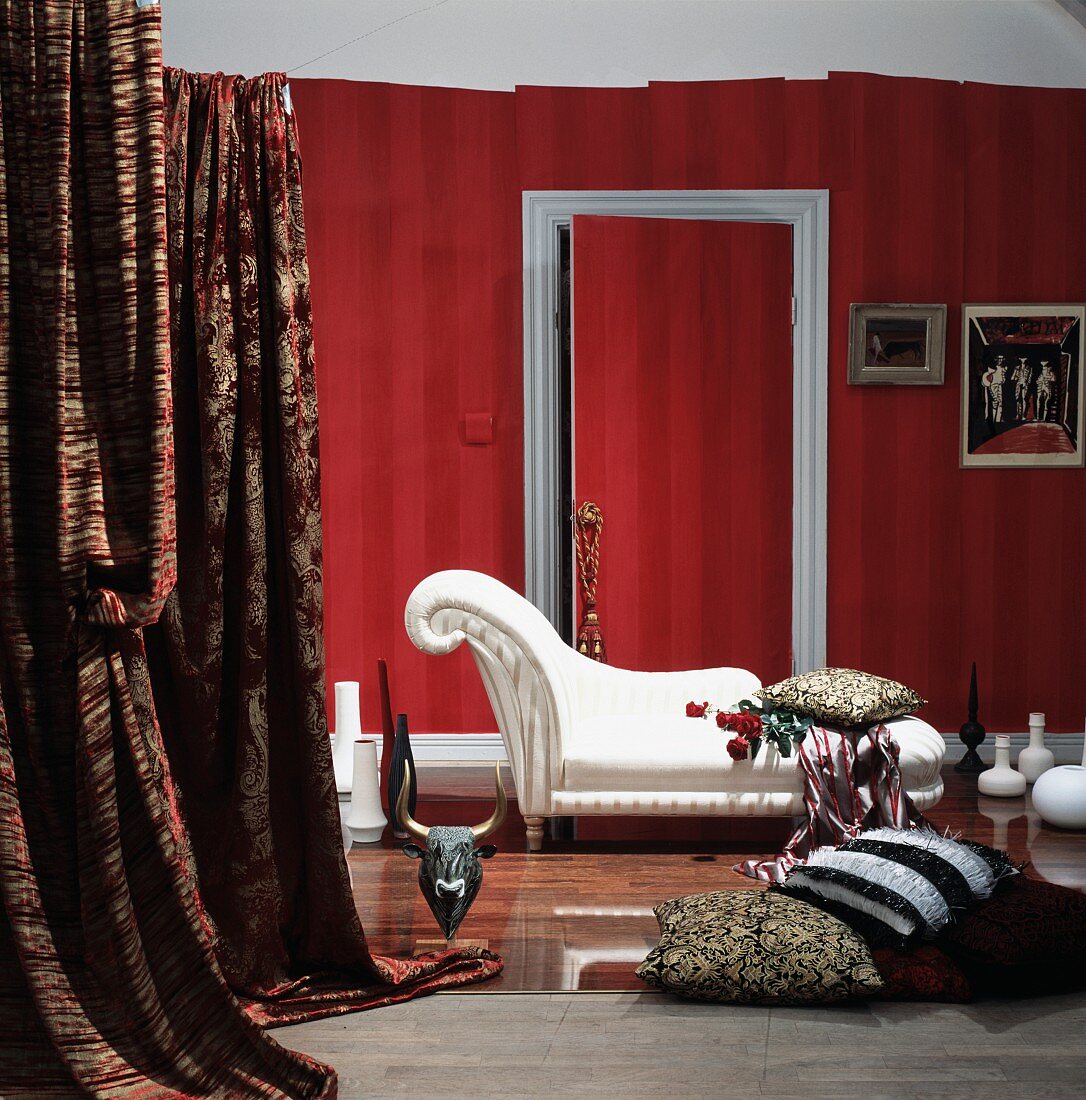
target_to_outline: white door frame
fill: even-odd
[[[793,349],[793,530],[792,651],[796,672],[824,666],[826,658],[826,623],[829,191],[819,190],[670,191],[523,191],[524,303],[525,593],[553,624],[558,622],[558,567],[560,519],[558,373],[558,228],[581,214],[790,224],[793,229],[793,292],[795,307]]]

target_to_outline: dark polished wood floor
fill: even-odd
[[[653,905],[687,893],[758,887],[730,869],[739,857],[774,855],[791,830],[788,819],[581,818],[575,840],[546,840],[542,853],[527,854],[523,823],[512,799],[508,819],[494,838],[500,853],[486,864],[483,886],[459,933],[463,939],[483,939],[506,960],[501,978],[464,992],[479,994],[551,991],[644,991],[633,971],[658,938]],[[975,777],[960,776],[948,765],[944,775],[948,793],[928,816],[935,827],[1008,850],[1014,859],[1030,861],[1029,873],[1059,884],[1086,890],[1086,833],[1069,833],[1044,826],[1027,797],[1005,800],[978,796]],[[348,856],[355,898],[373,952],[400,956],[411,953],[417,940],[437,937],[439,932],[417,888],[417,863],[403,855],[388,829],[380,846],[355,846]],[[420,771],[418,819],[425,824],[473,824],[486,818],[492,810],[493,767],[424,767]]]
[[[520,815],[512,807],[476,904],[461,929],[465,938],[485,938],[506,959],[506,973],[496,981],[386,1008],[276,1030],[276,1040],[333,1064],[340,1074],[340,1100],[406,1095],[415,1098],[547,1097],[578,1098],[775,1098],[779,1100],[1068,1100],[1086,1095],[1086,1057],[1082,1049],[1086,994],[956,1005],[878,1002],[799,1008],[695,1004],[645,988],[632,973],[658,935],[652,905],[685,892],[755,886],[730,870],[738,855],[770,855],[788,833],[789,821],[646,819],[581,820],[578,841],[546,842],[543,853],[526,855]],[[1031,874],[1082,889],[1086,886],[1086,836],[1045,829],[1025,799],[978,799],[974,781],[947,771],[948,795],[930,815],[933,825],[1006,848],[1019,860],[1032,859]],[[374,951],[402,955],[437,930],[415,886],[416,866],[387,834],[381,846],[354,848],[349,857],[356,899]],[[423,768],[418,816],[423,823],[473,823],[489,816],[492,768]]]

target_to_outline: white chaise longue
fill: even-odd
[[[686,718],[685,705],[690,699],[709,700],[725,709],[759,693],[760,680],[745,669],[721,668],[676,672],[639,672],[598,664],[564,643],[543,614],[526,599],[492,577],[474,571],[452,570],[433,574],[418,585],[406,604],[405,623],[410,638],[422,652],[448,654],[466,641],[482,677],[508,757],[531,852],[541,850],[545,818],[563,815],[797,816],[804,812],[802,771],[796,760],[765,751],[754,761],[734,762],[725,751],[724,738],[714,723]],[[899,748],[902,783],[919,810],[927,810],[943,796],[941,769],[945,746],[942,736],[924,721],[910,715],[885,722]]]

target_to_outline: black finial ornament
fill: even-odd
[[[977,748],[985,739],[986,733],[985,728],[977,721],[978,699],[976,663],[972,662],[968,708],[968,721],[960,727],[959,737],[968,750],[963,757],[955,766],[956,771],[974,774],[987,770],[987,766],[978,755]]]

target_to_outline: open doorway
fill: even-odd
[[[781,531],[781,542],[791,547],[791,662],[797,670],[825,664],[826,315],[828,267],[828,194],[824,192],[525,192],[525,439],[526,593],[567,638],[573,637],[574,584],[570,519],[573,510],[577,424],[569,415],[577,398],[574,359],[576,275],[570,229],[576,216],[587,216],[781,224],[791,225],[793,334],[791,385],[791,530]],[[777,635],[788,634],[787,626],[777,625]],[[577,496],[589,492],[582,479]],[[615,655],[616,664],[629,663]]]
[[[575,506],[590,498],[602,508],[606,528],[598,601],[610,661],[622,667],[658,670],[729,666],[748,668],[768,683],[791,674],[792,562],[792,228],[783,224],[576,214],[572,219],[570,257],[570,334],[561,338],[572,415],[562,415],[561,463]]]

